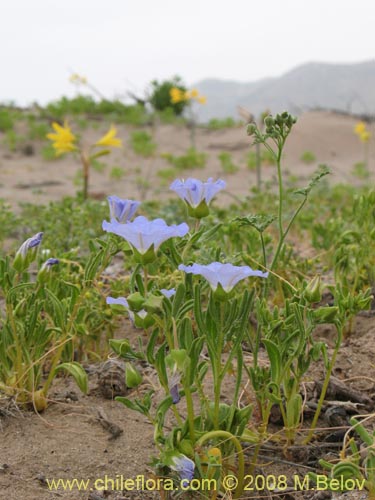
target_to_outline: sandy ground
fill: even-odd
[[[284,155],[283,168],[285,172],[289,172],[295,182],[304,185],[319,164],[327,164],[331,170],[330,182],[362,184],[367,181],[362,180],[352,174],[354,164],[363,161],[363,146],[353,132],[356,119],[327,112],[309,112],[300,117],[288,140]],[[168,188],[171,180],[164,180],[157,174],[161,170],[170,169],[171,165],[162,157],[163,153],[170,153],[176,156],[185,154],[190,145],[190,133],[184,126],[160,125],[153,128],[145,126],[144,130],[151,134],[158,148],[150,159],[134,154],[129,143],[132,127],[118,126],[118,135],[123,139],[124,149],[115,149],[110,156],[100,160],[107,165],[103,172],[92,170],[90,188],[92,195],[101,199],[111,194],[135,199],[171,196]],[[26,156],[20,152],[11,153],[4,144],[0,133],[0,197],[15,205],[20,201],[39,203],[59,199],[64,195],[73,194],[79,189],[74,183],[75,176],[80,167],[79,159],[70,154],[60,159],[47,161],[42,159],[41,154],[42,143],[33,143],[34,155]],[[214,131],[202,128],[197,130],[196,138],[197,150],[204,152],[208,155],[206,167],[202,169],[184,170],[176,175],[185,178],[192,176],[205,179],[211,176],[224,178],[227,182],[227,196],[221,196],[221,204],[231,200],[231,195],[242,197],[248,195],[256,180],[256,173],[246,167],[246,158],[250,149],[251,140],[246,134],[245,127]],[[230,152],[233,162],[240,168],[236,174],[226,174],[222,172],[218,156],[223,151]],[[82,133],[82,141],[87,144],[95,142],[106,129],[107,125],[103,124],[98,130],[88,129]],[[262,179],[269,180],[275,179],[275,167],[265,165],[262,170]],[[372,180],[375,175],[375,152],[370,143],[369,158],[369,169]],[[301,161],[301,154],[309,150],[316,156],[316,161],[308,165]],[[109,174],[114,166],[122,168],[124,172],[122,179],[115,179]],[[150,186],[145,192],[139,186],[139,178],[145,178]]]
[[[18,410],[8,401],[1,400],[0,411],[0,499],[13,500],[81,499],[96,500],[103,498],[114,500],[159,498],[157,494],[144,492],[86,492],[49,491],[45,479],[96,479],[104,476],[134,478],[139,474],[150,476],[149,460],[155,452],[153,445],[153,428],[141,417],[114,401],[103,399],[98,390],[97,377],[91,374],[89,396],[81,395],[69,379],[57,379],[50,394],[52,402],[43,415]],[[320,163],[327,163],[332,169],[331,183],[366,183],[351,174],[354,163],[363,159],[363,147],[353,133],[355,121],[351,118],[320,112],[302,115],[290,138],[285,152],[284,167],[303,184]],[[169,196],[168,189],[169,182],[163,186],[157,172],[170,167],[160,155],[166,152],[181,156],[189,146],[189,133],[184,127],[160,126],[156,130],[148,129],[159,147],[153,158],[145,159],[134,154],[129,145],[130,127],[119,127],[119,136],[124,140],[124,149],[115,151],[106,161],[108,165],[103,173],[93,171],[90,191],[100,198],[113,193],[123,197],[140,198],[136,178],[143,174],[150,182],[152,188],[146,193],[148,198]],[[29,156],[9,152],[4,146],[0,145],[0,196],[15,206],[20,202],[44,203],[75,192],[77,187],[72,183],[79,165],[78,160],[70,156],[55,161],[45,162],[40,155],[41,144],[34,143],[35,155]],[[193,175],[203,179],[212,176],[226,178],[228,194],[242,197],[248,194],[255,183],[255,173],[247,170],[246,161],[250,141],[243,128],[218,131],[199,130],[197,134],[197,148],[208,153],[208,161],[205,170],[183,171],[183,177]],[[375,318],[358,319],[355,333],[342,348],[335,373],[338,378],[350,380],[354,388],[373,397],[375,390],[374,356],[375,348],[373,340],[375,325]],[[300,465],[285,466],[265,460],[259,474],[284,473],[290,475],[301,473]],[[217,156],[221,151],[228,151],[240,169],[236,175],[223,175]],[[100,407],[110,421],[118,425],[124,431],[116,439],[99,423],[98,414]],[[126,175],[120,180],[111,179],[109,173],[114,164],[126,169]],[[85,142],[95,141],[105,129],[105,125],[99,130],[89,130],[83,134]],[[306,151],[312,151],[318,160],[307,166],[299,158]],[[348,495],[334,495],[335,499],[365,499],[366,493]],[[272,179],[276,168],[268,166],[263,169],[264,179]],[[321,367],[309,374],[307,382],[321,378]],[[370,150],[369,172],[375,172],[375,160]],[[329,341],[330,331],[320,331],[321,338]],[[302,498],[291,493],[287,498]],[[304,498],[315,498],[305,493]],[[252,498],[246,494],[241,498]]]

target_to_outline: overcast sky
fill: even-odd
[[[176,74],[180,74],[188,85],[207,77],[248,81],[269,76],[277,76],[299,64],[310,61],[343,62],[356,62],[375,58],[374,24],[375,20],[375,0],[191,0],[184,2],[175,0],[0,0],[0,52],[1,56],[0,85],[0,101],[13,100],[20,104],[26,104],[36,100],[41,103],[66,95],[73,95],[76,91],[68,78],[72,71],[82,74],[106,96],[124,95],[128,89],[143,94],[148,82],[154,79],[164,79]]]

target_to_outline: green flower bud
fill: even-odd
[[[109,342],[110,346],[116,354],[122,357],[132,351],[129,341],[126,339],[110,339]]]
[[[248,123],[247,130],[247,135],[251,136],[256,132],[257,128],[256,124],[252,123],[250,123],[249,125]]]
[[[134,324],[136,328],[139,328],[146,329],[153,325],[155,323],[155,319],[149,314],[145,311],[143,310],[138,313],[134,313]]]
[[[127,301],[129,305],[130,310],[134,312],[138,312],[144,308],[145,300],[145,299],[139,292],[135,292],[127,297]]]
[[[339,310],[338,307],[334,306],[332,307],[328,306],[326,307],[321,307],[313,312],[313,315],[315,319],[316,319],[318,323],[332,323],[335,319]]]
[[[162,296],[150,295],[145,302],[144,301],[143,307],[147,312],[154,313],[162,310],[162,306],[164,297]]]
[[[266,127],[271,128],[275,125],[275,121],[273,117],[270,115],[264,119],[264,123]]]
[[[321,288],[322,288],[320,275],[317,275],[308,283],[303,293],[304,298],[309,302],[312,303],[320,302],[322,297]]]
[[[134,388],[138,386],[142,383],[142,377],[138,370],[131,364],[130,363],[126,363],[125,376],[125,382],[127,387],[130,388]]]
[[[178,445],[178,450],[182,453],[188,457],[193,459],[194,457],[194,449],[191,442],[189,440],[185,439],[182,439]]]

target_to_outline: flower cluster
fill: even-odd
[[[171,101],[174,104],[181,102],[191,101],[196,100],[200,104],[206,104],[206,96],[200,95],[197,89],[192,89],[189,91],[185,91],[177,87],[172,87],[170,91],[170,95]]]
[[[361,142],[366,143],[370,140],[371,136],[371,134],[367,129],[365,122],[359,121],[354,128],[354,132],[359,138]]]
[[[181,199],[185,201],[190,216],[197,218],[201,218],[207,216],[209,212],[208,206],[213,198],[218,192],[226,187],[226,182],[220,179],[214,182],[212,178],[209,178],[205,183],[197,179],[190,178],[182,180],[177,179],[170,185],[170,189],[176,192]]]
[[[57,156],[69,152],[76,151],[77,147],[75,143],[77,140],[76,136],[72,133],[70,128],[65,120],[63,127],[55,122],[51,125],[56,132],[47,134],[47,138],[52,141],[52,145],[54,149]]]

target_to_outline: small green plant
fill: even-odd
[[[29,139],[34,140],[44,140],[46,136],[49,131],[49,127],[47,123],[41,122],[36,121],[35,117],[30,116],[28,120],[28,126],[29,130],[28,135]]]
[[[175,115],[180,116],[184,110],[187,105],[186,101],[173,102],[171,95],[171,91],[174,87],[178,89],[182,92],[186,92],[186,88],[182,82],[181,78],[177,76],[173,78],[162,82],[155,80],[151,82],[151,94],[149,100],[155,111],[164,111],[169,108],[172,109]]]
[[[174,156],[168,153],[165,153],[161,156],[164,158],[178,170],[191,169],[203,169],[206,165],[207,154],[199,152],[192,148],[189,148],[186,154],[181,156]]]
[[[104,172],[107,166],[104,162],[100,162],[99,160],[95,159],[94,158],[91,165],[94,170],[100,173]]]
[[[222,171],[227,174],[232,174],[236,173],[239,169],[239,167],[233,163],[232,157],[231,157],[230,153],[226,152],[221,152],[218,157],[221,164]]]
[[[152,141],[152,137],[146,132],[142,131],[134,131],[131,135],[131,141],[130,139],[132,149],[135,153],[144,157],[148,157],[152,156],[156,149],[156,144]]]
[[[316,162],[316,157],[314,153],[310,151],[306,151],[301,155],[300,159],[302,162],[308,165],[309,165]]]
[[[9,151],[14,152],[16,151],[24,145],[25,141],[25,137],[21,135],[17,134],[16,130],[10,129],[5,132],[5,134],[3,140],[4,144],[8,147]]]
[[[157,176],[161,178],[162,182],[162,185],[166,185],[172,181],[176,178],[176,169],[174,168],[165,168],[167,169],[162,169],[157,172]]]
[[[110,177],[115,180],[119,180],[123,178],[126,174],[126,172],[122,167],[118,166],[113,166],[111,169],[110,173]]]
[[[212,130],[218,130],[237,127],[241,127],[244,123],[236,121],[233,118],[229,117],[227,118],[222,119],[214,118],[212,119],[208,122],[207,127]]]
[[[0,131],[2,132],[6,132],[12,130],[13,130],[14,124],[14,120],[9,110],[5,109],[0,109]]]
[[[47,161],[54,161],[58,160],[62,158],[62,154],[61,156],[57,156],[55,150],[52,145],[53,144],[47,144],[41,148],[41,155],[44,160]]]
[[[367,163],[363,162],[359,162],[355,163],[352,170],[352,174],[356,177],[360,179],[368,179],[370,175],[370,173],[367,166]]]

